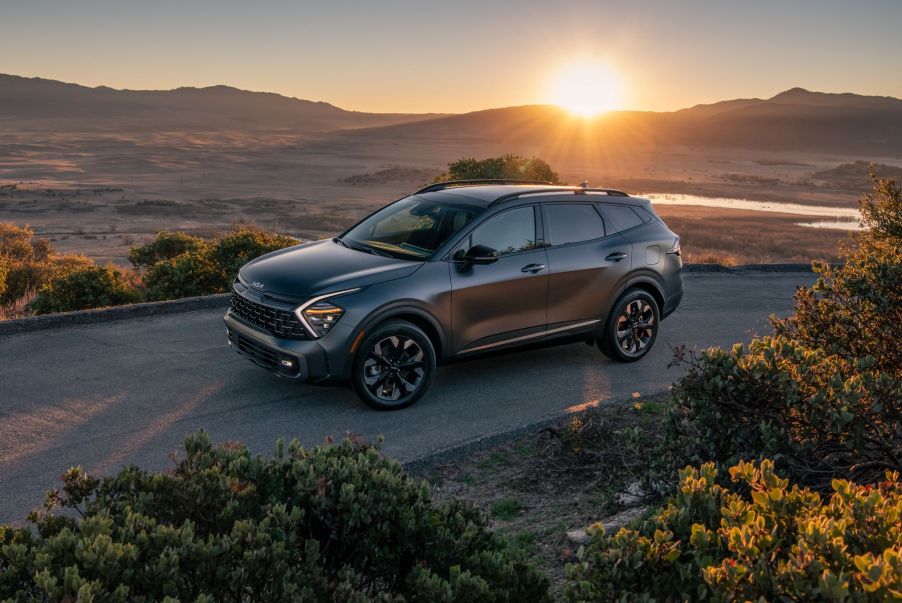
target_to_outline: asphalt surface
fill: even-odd
[[[172,465],[168,454],[179,449],[185,434],[203,428],[217,441],[242,440],[255,452],[271,453],[278,437],[297,438],[309,446],[349,432],[369,438],[384,434],[384,451],[405,461],[486,434],[515,428],[586,405],[664,390],[681,372],[668,366],[672,346],[684,344],[690,347],[726,346],[769,331],[767,316],[789,312],[796,286],[814,281],[810,272],[738,274],[685,274],[685,297],[680,308],[662,323],[655,349],[642,362],[616,364],[582,343],[491,357],[440,368],[431,391],[412,408],[388,413],[370,410],[346,387],[313,386],[282,381],[228,349],[220,310],[205,310],[50,330],[0,337],[0,523],[20,523],[30,509],[41,503],[44,491],[59,486],[59,478],[68,467],[78,464],[95,473],[109,473],[130,462],[158,470]]]

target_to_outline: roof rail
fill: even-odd
[[[581,195],[588,193],[601,193],[609,196],[622,197],[631,197],[628,193],[616,189],[594,188],[584,188],[580,186],[578,187],[565,187],[553,190],[542,189],[538,189],[514,192],[499,197],[489,204],[490,207],[506,201],[525,196],[542,193],[555,193]]]
[[[506,179],[472,179],[470,180],[459,180],[442,182],[428,185],[418,190],[412,194],[419,194],[438,191],[448,188],[481,185],[513,185],[517,184],[544,185],[554,185],[554,183],[545,181]]]

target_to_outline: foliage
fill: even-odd
[[[777,332],[811,348],[821,348],[851,362],[859,358],[870,357],[874,359],[876,368],[902,379],[902,191],[893,179],[875,180],[875,190],[863,198],[859,205],[865,230],[856,234],[858,246],[844,250],[844,266],[838,268],[820,264],[816,266],[819,277],[813,288],[800,290],[796,298],[796,315],[776,323]]]
[[[0,305],[11,305],[42,286],[51,279],[92,264],[91,260],[83,256],[56,253],[49,241],[41,238],[35,238],[33,230],[27,226],[20,227],[10,223],[0,223]]]
[[[569,566],[566,599],[573,601],[738,600],[877,601],[902,599],[902,488],[898,474],[890,474],[876,487],[862,486],[843,480],[833,480],[831,496],[825,500],[817,493],[794,486],[775,474],[772,461],[740,463],[729,470],[732,486],[719,486],[713,463],[681,471],[679,489],[670,502],[634,529],[623,528],[614,536],[606,536],[600,525],[589,529],[593,539],[579,554],[578,562]]]
[[[292,237],[268,231],[249,225],[237,225],[230,232],[226,233],[215,241],[211,249],[211,259],[217,266],[226,287],[230,286],[238,271],[244,264],[255,258],[280,249],[298,244],[297,240]]]
[[[240,267],[252,259],[282,248],[297,244],[294,238],[247,225],[238,225],[230,231],[210,241],[182,233],[160,232],[154,241],[131,251],[129,256],[135,266],[146,271],[143,277],[147,300],[159,300],[204,295],[228,291]]]
[[[508,179],[542,181],[556,183],[560,182],[558,174],[542,159],[535,157],[525,158],[521,156],[512,154],[507,154],[503,156],[479,160],[474,158],[463,158],[449,164],[448,170],[435,178],[433,182],[441,182],[455,180],[484,179]]]
[[[41,314],[107,307],[137,302],[139,297],[135,288],[119,270],[112,266],[89,265],[79,267],[54,277],[39,289],[37,295],[28,307],[36,314]]]
[[[0,598],[70,600],[150,601],[165,599],[216,601],[367,601],[547,601],[547,581],[486,529],[486,520],[476,509],[453,502],[438,507],[431,502],[428,484],[416,484],[395,461],[382,456],[376,447],[352,441],[306,449],[294,441],[286,449],[280,441],[274,458],[253,457],[243,445],[213,446],[201,431],[185,440],[186,457],[171,472],[151,473],[130,466],[111,478],[95,479],[76,467],[67,472],[62,490],[49,494],[44,509],[28,517],[36,529],[0,527]]]
[[[152,265],[143,276],[146,300],[154,301],[206,295],[226,291],[222,276],[216,264],[211,260],[208,251],[196,253],[186,253],[173,258],[159,261]]]
[[[774,319],[775,335],[755,339],[746,347],[738,344],[729,351],[713,348],[696,355],[678,351],[676,362],[688,362],[689,372],[674,386],[662,460],[669,467],[713,461],[727,466],[742,458],[771,458],[794,479],[818,489],[826,489],[834,477],[847,477],[863,482],[877,481],[886,470],[902,471],[902,241],[902,197],[893,180],[877,180],[874,191],[860,203],[865,224],[870,229],[858,236],[857,246],[844,250],[845,265],[839,267],[815,266],[820,275],[814,287],[798,289],[795,315],[782,320]]]
[[[141,246],[133,248],[129,251],[129,259],[136,270],[144,270],[162,261],[169,260],[186,253],[195,254],[205,251],[209,244],[202,238],[181,232],[161,231],[156,234],[156,238],[151,242]]]

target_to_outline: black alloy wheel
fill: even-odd
[[[604,335],[599,341],[599,347],[603,353],[615,360],[630,362],[638,360],[648,353],[654,344],[658,332],[659,318],[658,304],[652,295],[642,289],[631,289],[626,292],[615,305],[606,326]]]
[[[393,320],[381,325],[362,341],[355,359],[352,378],[352,384],[359,397],[371,407],[381,410],[393,410],[408,407],[423,396],[431,384],[435,372],[436,360],[434,348],[427,335],[417,326],[405,321]]]

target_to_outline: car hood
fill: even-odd
[[[280,250],[260,257],[243,266],[239,271],[239,275],[244,284],[267,293],[301,299],[332,291],[365,286],[408,276],[423,265],[423,261],[411,261],[375,255],[347,248],[331,239],[326,239]]]

